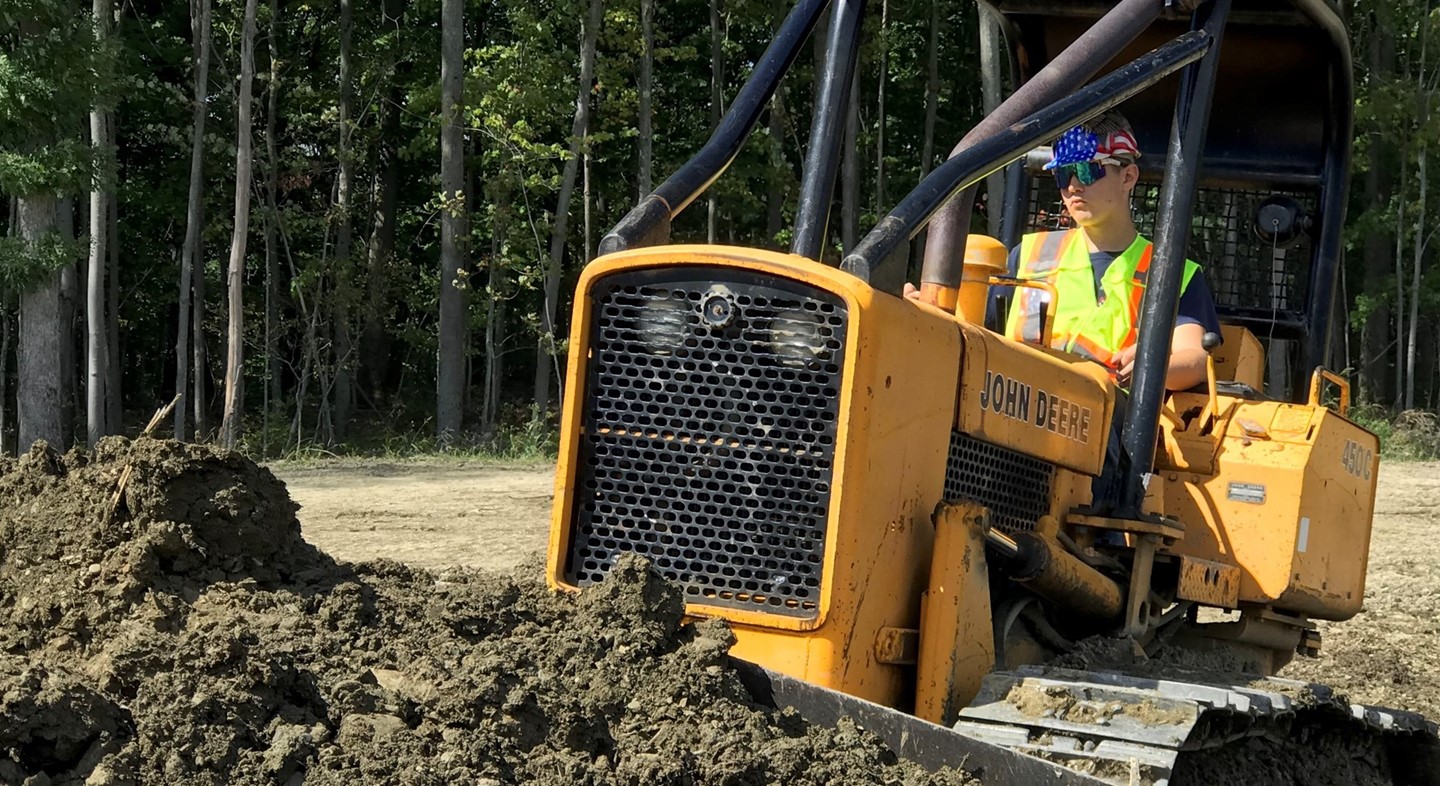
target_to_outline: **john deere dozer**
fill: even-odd
[[[601,581],[620,553],[638,552],[685,591],[690,615],[727,619],[739,638],[733,652],[758,700],[795,708],[815,723],[849,715],[924,766],[960,766],[995,784],[1180,783],[1208,758],[1257,740],[1305,746],[1342,739],[1368,773],[1402,784],[1440,784],[1435,726],[1416,714],[1352,705],[1323,687],[1271,677],[1295,655],[1315,655],[1323,645],[1314,620],[1346,620],[1361,611],[1376,484],[1378,439],[1347,418],[1348,384],[1324,367],[1340,261],[1352,139],[1349,37],[1333,0],[981,0],[981,11],[1009,46],[976,77],[1013,91],[835,267],[822,262],[848,91],[854,73],[864,0],[800,0],[703,150],[636,206],[602,241],[602,255],[583,270],[575,299],[549,562],[551,584],[574,589]],[[1136,218],[1156,245],[1140,309],[1136,358],[1123,425],[1112,438],[1118,389],[1105,368],[1076,356],[1009,339],[984,324],[988,300],[1018,283],[1003,276],[1006,247],[1060,219],[1053,188],[1034,176],[1031,153],[1069,127],[1118,106],[1132,119],[1143,154]],[[828,5],[832,7],[790,252],[670,243],[670,224],[731,162]],[[1209,382],[1194,391],[1167,393],[1164,379],[1186,256],[1205,265],[1225,329],[1207,336]],[[1196,674],[1102,671],[1079,655],[1098,643],[1191,655],[1229,666]],[[968,234],[976,186],[1004,171],[999,238]],[[1114,438],[1131,461],[1118,505],[1098,505],[1090,493]],[[898,297],[907,245],[926,232],[921,303]]]

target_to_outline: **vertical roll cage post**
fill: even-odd
[[[1343,24],[1328,0],[1296,0],[1296,4],[1324,31],[1332,49],[1328,85],[1330,96],[1324,142],[1325,151],[1321,174],[1320,225],[1311,268],[1311,285],[1307,305],[1306,332],[1301,366],[1295,368],[1291,384],[1291,400],[1302,400],[1309,376],[1317,369],[1325,365],[1331,333],[1335,290],[1343,255],[1343,231],[1348,198],[1351,147],[1353,138],[1353,88],[1351,52]]]
[[[1203,31],[1214,43],[1203,59],[1185,69],[1176,103],[1166,162],[1166,172],[1160,195],[1155,250],[1141,306],[1131,396],[1121,442],[1131,462],[1117,515],[1121,518],[1141,519],[1146,482],[1153,464],[1161,411],[1164,401],[1170,353],[1194,211],[1199,166],[1206,139],[1224,29],[1232,0],[1213,0],[1192,14],[1192,30]]]
[[[845,114],[858,54],[865,0],[836,0],[830,28],[827,34],[827,66],[820,85],[805,157],[791,253],[822,262],[837,167],[840,159]]]

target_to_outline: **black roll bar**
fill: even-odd
[[[803,169],[791,253],[823,262],[823,252],[844,134],[844,120],[858,55],[865,0],[835,0],[826,47],[829,58],[817,96]]]
[[[1207,132],[1225,24],[1232,0],[1213,0],[1192,15],[1192,30],[1205,34],[1213,43],[1203,59],[1186,69],[1176,103],[1167,156],[1166,174],[1160,192],[1154,253],[1140,310],[1131,394],[1121,442],[1131,462],[1117,516],[1130,519],[1141,519],[1146,482],[1153,466],[1160,415],[1166,393],[1166,378],[1194,210],[1198,171]]]
[[[1074,93],[1052,103],[1011,126],[980,139],[940,165],[885,216],[842,262],[842,268],[868,282],[871,271],[920,231],[955,194],[981,182],[988,175],[1015,160],[1042,142],[1048,141],[1066,129],[1119,104],[1204,56],[1211,49],[1212,39],[1206,31],[1189,31]]]
[[[602,255],[637,247],[661,244],[669,241],[671,221],[721,175],[734,159],[758,121],[761,114],[831,0],[801,0],[787,17],[710,138],[700,151],[627,214],[601,241],[598,252]]]
[[[969,132],[952,151],[952,157],[961,154],[964,149],[987,138],[1044,106],[1053,103],[1080,88],[1138,37],[1157,18],[1168,4],[1167,0],[1122,0]],[[953,288],[959,285],[966,238],[975,191],[968,186],[936,216],[927,236],[921,282]]]

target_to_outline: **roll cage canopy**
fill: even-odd
[[[903,260],[910,239],[928,228],[921,288],[958,289],[975,188],[989,174],[1006,169],[1003,239],[1011,243],[1059,213],[1042,207],[1045,195],[1025,171],[1025,155],[1071,126],[1121,105],[1136,130],[1144,161],[1138,223],[1156,245],[1141,309],[1129,408],[1121,441],[1133,465],[1117,516],[1142,518],[1144,470],[1152,465],[1183,268],[1187,255],[1210,269],[1222,319],[1248,327],[1264,340],[1289,342],[1297,361],[1270,394],[1293,399],[1326,358],[1341,254],[1352,136],[1352,68],[1347,34],[1332,0],[977,0],[990,23],[1000,25],[1008,45],[1009,63],[989,62],[980,76],[993,84],[1009,81],[1010,93],[841,260],[841,268],[869,282],[874,271]],[[800,188],[791,253],[822,261],[848,95],[857,57],[865,0],[798,0],[705,147],[623,218],[600,243],[601,254],[669,242],[671,221],[712,183],[732,161],[826,8],[833,5],[820,80]]]

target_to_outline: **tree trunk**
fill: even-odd
[[[858,241],[859,215],[859,172],[858,149],[860,84],[860,70],[857,65],[852,80],[847,111],[844,145],[842,153],[841,193],[842,209],[841,231],[843,250],[848,254]],[[820,258],[824,258],[826,249],[822,249]]]
[[[118,229],[118,194],[112,190],[108,199],[107,224],[108,253],[107,326],[107,345],[108,361],[106,367],[105,394],[107,401],[107,433],[117,434],[123,431],[123,392],[119,328],[120,286]],[[111,110],[109,117],[111,124],[111,145],[115,143],[115,113]]]
[[[62,393],[62,421],[64,446],[68,449],[75,441],[77,418],[78,386],[80,374],[80,366],[77,356],[77,319],[79,299],[79,260],[74,259],[60,269],[60,322],[63,333],[59,340]],[[63,241],[74,244],[77,240],[75,200],[68,196],[58,199],[56,229]]]
[[[441,220],[441,269],[439,303],[439,343],[437,385],[437,437],[444,446],[457,436],[463,425],[463,404],[465,381],[465,291],[461,288],[462,246],[466,233],[464,155],[462,126],[463,50],[463,0],[442,0],[441,107],[441,179],[444,208]]]
[[[278,216],[278,153],[276,140],[278,111],[279,65],[277,30],[279,11],[279,0],[271,0],[267,34],[267,48],[269,59],[269,77],[267,89],[266,129],[265,134],[266,168],[263,238],[265,259],[264,278],[264,322],[263,337],[265,378],[262,400],[262,456],[269,456],[270,416],[281,396],[280,379],[281,367],[277,349],[275,333],[278,316],[278,298],[277,285],[279,262],[276,235]]]
[[[1419,192],[1419,199],[1415,221],[1414,251],[1412,267],[1412,281],[1405,349],[1405,364],[1406,382],[1404,392],[1404,410],[1415,408],[1416,354],[1418,337],[1419,307],[1421,292],[1422,268],[1425,235],[1428,228],[1426,221],[1427,159],[1427,146],[1422,139],[1417,166]],[[1428,122],[1429,103],[1427,98],[1422,126]]]
[[[766,204],[766,242],[773,247],[779,246],[777,238],[783,228],[783,213],[789,172],[785,156],[785,136],[784,91],[783,87],[777,90],[771,101],[768,121],[769,161],[769,174]]]
[[[391,350],[391,336],[387,324],[389,313],[389,270],[393,254],[399,182],[400,106],[403,95],[397,76],[392,73],[388,99],[385,103],[379,142],[380,173],[367,252],[367,304],[362,342],[361,362],[368,389],[372,398],[378,398],[389,374]]]
[[[254,72],[254,51],[256,0],[246,0],[241,55],[241,75],[238,100],[234,227],[228,269],[228,305],[227,358],[225,378],[225,395],[220,440],[222,447],[233,450],[236,446],[241,432],[243,365],[243,301],[244,267],[250,212],[250,187],[253,162],[251,116],[252,91]]]
[[[888,206],[886,192],[885,142],[886,128],[886,88],[888,80],[889,51],[888,30],[888,0],[882,0],[879,41],[880,47],[879,79],[877,89],[876,140],[876,167],[874,204],[877,215],[883,215]]]
[[[1429,0],[1424,3],[1425,13],[1421,22],[1421,51],[1418,82],[1420,90],[1424,93],[1423,110],[1418,122],[1421,132],[1417,171],[1418,175],[1419,198],[1414,223],[1412,277],[1407,332],[1404,337],[1404,356],[1405,378],[1403,409],[1414,409],[1415,371],[1423,256],[1428,228],[1426,221],[1427,173],[1427,141],[1423,134],[1428,127],[1430,119],[1430,100],[1431,90],[1427,68],[1428,43],[1431,24],[1431,4]]]
[[[930,4],[931,11],[926,54],[926,72],[925,111],[923,125],[920,170],[920,179],[926,177],[933,167],[938,108],[939,73],[938,64],[939,32],[941,23],[940,0],[932,0]],[[912,264],[914,259],[923,259],[924,254],[926,233],[922,232],[914,241],[912,247]]]
[[[45,274],[19,297],[19,339],[17,349],[17,390],[18,452],[28,451],[35,440],[45,440],[58,450],[66,449],[62,413],[62,372],[60,343],[66,332],[61,319],[59,270]],[[17,222],[19,237],[33,248],[56,229],[56,200],[47,193],[18,197]]]
[[[640,0],[643,49],[639,78],[639,111],[638,124],[639,148],[638,195],[641,200],[652,192],[653,160],[652,98],[655,38],[654,29],[655,0]]]
[[[1361,354],[1358,364],[1359,400],[1368,404],[1393,401],[1387,394],[1387,348],[1391,319],[1391,306],[1386,291],[1388,234],[1378,231],[1366,232],[1363,247],[1364,270],[1363,287],[1371,306],[1361,330]],[[1394,187],[1393,170],[1385,165],[1383,154],[1386,142],[1380,134],[1373,134],[1368,149],[1368,168],[1364,178],[1364,195],[1366,208],[1381,212],[1390,202]],[[1382,26],[1378,15],[1372,15],[1368,49],[1369,73],[1366,81],[1372,94],[1378,94],[1384,77],[1394,71],[1394,49],[1385,42],[1390,35],[1388,26]]]
[[[718,127],[723,113],[723,55],[720,0],[709,0],[709,13],[711,48],[711,120],[710,127],[712,131]],[[717,197],[711,188],[707,197],[707,243],[715,244],[718,215]]]
[[[503,377],[504,320],[506,296],[505,284],[506,262],[505,245],[511,228],[512,212],[510,207],[511,195],[504,181],[497,181],[498,188],[492,196],[495,206],[493,231],[491,235],[491,250],[485,285],[485,322],[483,331],[484,359],[480,411],[481,433],[488,438],[495,435],[498,424]]]
[[[1405,316],[1404,261],[1403,247],[1405,236],[1405,205],[1407,200],[1406,177],[1408,170],[1408,151],[1402,146],[1401,159],[1399,193],[1395,228],[1394,279],[1396,290],[1396,298],[1394,308],[1396,342],[1395,381],[1393,408],[1397,410],[1402,407],[1404,387],[1404,344],[1403,340]]]
[[[537,418],[546,418],[550,401],[550,380],[554,366],[554,338],[557,307],[570,204],[577,173],[583,136],[588,125],[590,97],[592,86],[597,37],[602,18],[603,0],[590,0],[589,14],[583,29],[579,81],[574,120],[570,137],[570,154],[563,171],[550,242],[548,266],[545,275],[541,335],[536,355],[535,400]]]
[[[174,439],[181,441],[186,439],[186,404],[189,372],[192,306],[192,292],[203,292],[203,267],[201,228],[203,204],[203,170],[204,130],[207,112],[208,77],[211,25],[211,0],[192,0],[192,48],[194,63],[191,154],[185,241],[182,251],[179,291],[178,324],[176,342],[176,407],[174,417]],[[200,415],[203,404],[203,391],[201,383],[203,346],[200,340],[201,327],[198,316],[202,313],[197,296],[194,310],[196,318],[195,327],[195,421],[197,434],[203,428]]]
[[[204,259],[197,254],[197,268],[194,272],[191,325],[192,329],[192,362],[193,368],[192,403],[195,437],[197,441],[209,439],[210,435],[207,385],[209,380],[208,351],[204,327],[206,291]]]
[[[352,21],[352,0],[339,0],[341,9],[339,55],[338,158],[339,167],[336,205],[338,221],[334,269],[338,272],[334,279],[333,322],[336,362],[333,398],[335,439],[345,440],[354,401],[352,385],[353,352],[349,324],[353,274],[350,262],[352,240],[351,197],[353,190],[353,157],[350,150],[351,78],[350,49]]]
[[[592,241],[592,223],[591,158],[587,127],[586,134],[586,141],[582,148],[582,199],[583,233],[582,266],[589,263],[593,257],[592,251],[595,247]]]
[[[11,399],[10,375],[10,360],[14,334],[12,328],[11,309],[8,296],[0,300],[0,455],[13,455],[14,447],[10,439],[12,433],[10,424],[13,413],[10,403]],[[11,230],[14,231],[15,227],[12,221]]]
[[[106,371],[109,359],[105,305],[105,275],[108,264],[111,166],[103,162],[99,168],[98,182],[92,184],[90,196],[90,250],[87,268],[86,305],[87,347],[86,422],[88,444],[93,448],[106,433]],[[90,115],[91,144],[97,162],[111,161],[109,127],[106,111],[98,104],[93,106]],[[91,0],[96,41],[108,42],[112,13],[110,0]]]

